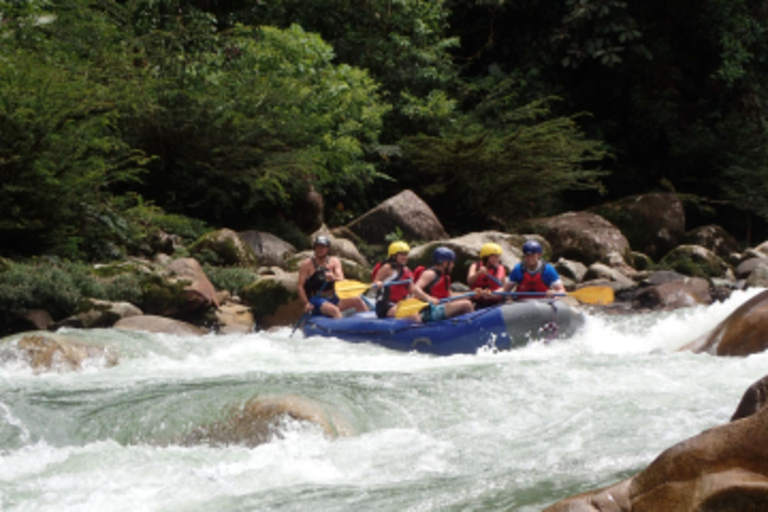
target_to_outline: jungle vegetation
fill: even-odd
[[[157,227],[193,239],[207,228],[262,229],[296,242],[295,212],[309,189],[323,193],[328,223],[340,225],[403,188],[412,188],[432,205],[449,230],[473,230],[592,205],[636,193],[671,189],[685,199],[690,224],[718,221],[742,240],[768,238],[768,153],[767,143],[768,13],[763,3],[751,0],[558,0],[29,0],[0,0],[0,256],[52,255],[77,260],[116,259],[139,252]]]

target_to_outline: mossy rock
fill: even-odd
[[[730,266],[710,251],[700,246],[690,245],[681,245],[669,252],[661,261],[659,266],[666,269],[670,269],[688,276],[708,278],[717,277],[724,277],[729,274]]]
[[[110,278],[125,274],[130,274],[141,273],[141,269],[140,266],[132,262],[116,262],[112,263],[99,265],[94,265],[92,272],[96,276],[102,278]]]
[[[247,306],[251,307],[256,316],[270,316],[275,314],[280,306],[288,303],[299,298],[295,290],[295,282],[291,290],[288,282],[283,279],[273,278],[269,278],[263,278],[243,288],[240,293],[240,297]],[[292,277],[287,275],[288,280]],[[295,281],[295,277],[291,278]]]
[[[12,263],[8,260],[1,257],[0,258],[0,273],[3,273],[9,270],[10,270]]]
[[[633,251],[632,254],[632,259],[633,265],[635,269],[640,271],[647,270],[652,270],[655,266],[653,260],[647,255],[641,252]]]
[[[201,237],[189,247],[189,252],[202,262],[213,264],[235,265],[246,267],[258,267],[258,260],[256,255],[249,245],[243,241],[237,233],[228,229],[222,229],[205,234]]]
[[[170,282],[158,276],[152,276],[144,282],[142,287],[143,295],[143,299],[142,310],[147,314],[165,316],[172,316],[183,311],[186,301],[185,287],[192,283],[183,279],[176,282]]]

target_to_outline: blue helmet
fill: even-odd
[[[454,251],[447,247],[442,246],[435,249],[433,253],[433,261],[436,263],[441,263],[447,261],[456,261],[456,256]]]
[[[528,240],[523,246],[522,250],[524,255],[533,254],[542,254],[542,248],[541,244],[537,241],[533,240]]]

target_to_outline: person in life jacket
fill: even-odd
[[[551,296],[557,293],[565,293],[565,288],[557,272],[551,264],[542,260],[542,247],[540,243],[534,240],[528,240],[523,246],[523,261],[517,264],[510,273],[505,289],[507,291],[514,289],[519,292],[538,292]]]
[[[421,314],[422,322],[435,321],[475,311],[473,303],[467,299],[460,299],[439,304],[440,300],[447,299],[451,296],[450,286],[451,282],[450,274],[455,264],[456,256],[452,249],[445,247],[437,247],[433,253],[433,265],[428,268],[419,267],[414,276],[416,280],[415,287],[424,291],[430,298],[430,307],[422,309]]]
[[[470,288],[478,291],[479,295],[474,301],[477,309],[489,307],[501,304],[506,299],[498,295],[492,295],[492,292],[499,291],[503,288],[506,277],[506,268],[501,264],[500,259],[503,251],[500,245],[492,242],[482,245],[480,252],[480,261],[475,262],[470,265],[467,278],[467,282]]]
[[[414,285],[414,277],[412,271],[406,266],[410,249],[409,245],[402,241],[391,242],[388,248],[388,259],[375,265],[372,274],[373,285],[378,291],[376,299],[376,313],[378,318],[395,317],[398,302],[413,295],[425,301],[430,301],[430,297],[419,288]],[[420,321],[420,315],[412,315],[411,320]],[[389,285],[388,282],[408,281],[404,283]]]
[[[352,308],[358,311],[367,311],[367,307],[360,297],[341,299],[334,294],[334,282],[344,280],[343,270],[339,259],[329,255],[331,242],[329,238],[321,235],[316,237],[313,245],[314,255],[302,261],[299,268],[298,277],[298,294],[304,305],[305,312],[310,312],[314,315],[323,315],[333,318],[342,318],[342,311]]]

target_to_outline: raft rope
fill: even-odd
[[[545,345],[549,343],[558,337],[559,327],[556,321],[557,317],[557,307],[554,300],[549,302],[552,309],[552,320],[544,325],[541,329],[542,332],[546,333],[546,337],[544,341]]]

